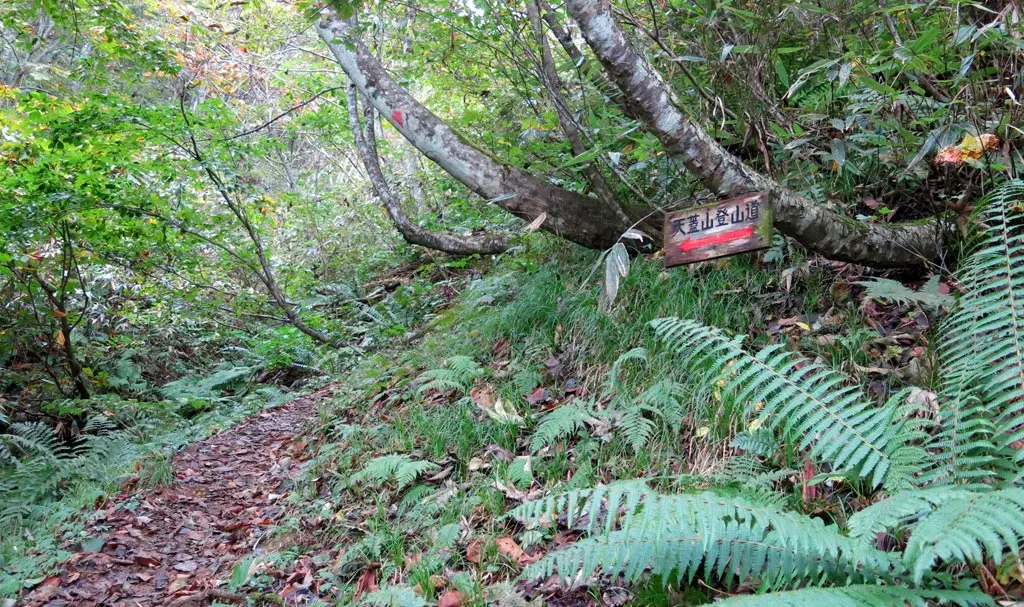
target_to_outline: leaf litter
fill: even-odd
[[[68,548],[72,553],[59,576],[51,576],[29,593],[21,604],[28,607],[173,606],[209,604],[212,600],[244,604],[246,596],[226,590],[235,563],[248,556],[257,558],[266,551],[259,546],[286,511],[280,500],[287,494],[306,454],[306,443],[296,438],[306,421],[315,416],[317,402],[333,393],[333,384],[279,408],[262,413],[233,428],[188,446],[173,458],[174,484],[154,490],[127,488],[93,516],[85,531],[90,539]],[[297,587],[303,583],[314,583],[308,573],[289,585],[289,596],[315,594],[315,589]]]

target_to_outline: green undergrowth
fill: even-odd
[[[664,488],[717,488],[723,493],[778,504],[799,505],[799,486],[781,494],[771,490],[797,472],[799,453],[780,454],[773,470],[757,457],[737,455],[736,438],[755,443],[759,438],[736,411],[725,408],[719,386],[698,371],[681,371],[679,355],[660,344],[649,323],[658,317],[683,316],[751,337],[753,343],[769,342],[768,322],[779,317],[820,314],[839,305],[851,316],[835,331],[849,338],[849,343],[811,343],[822,355],[840,357],[842,347],[857,349],[858,329],[856,303],[827,297],[834,276],[824,271],[806,271],[784,286],[786,268],[748,256],[666,271],[659,260],[635,259],[611,310],[599,311],[595,255],[540,245],[529,252],[503,257],[487,274],[469,283],[452,305],[429,322],[419,343],[373,353],[347,374],[337,396],[320,409],[319,446],[291,497],[294,513],[282,530],[291,549],[319,555],[318,590],[341,604],[434,605],[441,594],[455,590],[464,594],[462,605],[521,604],[512,586],[528,556],[521,558],[506,542],[531,552],[567,540],[552,527],[524,530],[506,516],[513,508],[553,490],[581,489],[605,482],[643,477]],[[382,590],[356,598],[358,579],[370,568]],[[640,596],[666,599],[665,588],[643,586]]]

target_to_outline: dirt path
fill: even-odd
[[[64,573],[47,579],[28,596],[23,604],[36,607],[161,606],[206,605],[215,598],[225,603],[237,599],[216,585],[230,578],[233,564],[253,551],[284,512],[281,497],[288,492],[306,448],[296,437],[305,421],[316,415],[316,403],[334,389],[329,386],[277,409],[260,414],[227,431],[190,445],[173,458],[173,469],[177,480],[172,486],[155,490],[135,490],[117,495],[87,528],[90,536],[105,540],[99,551],[76,553],[64,566]]]

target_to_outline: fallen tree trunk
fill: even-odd
[[[563,189],[546,180],[500,162],[470,144],[418,102],[392,79],[380,63],[352,33],[350,25],[330,9],[326,9],[317,25],[317,30],[343,70],[370,104],[422,153],[475,193],[528,222],[547,214],[541,228],[589,248],[608,248],[630,227],[628,219],[619,207]]]
[[[863,223],[844,216],[836,210],[795,193],[749,167],[727,151],[687,116],[676,102],[672,89],[657,71],[629,43],[624,32],[613,16],[610,0],[568,0],[566,6],[596,56],[622,92],[631,109],[660,141],[668,153],[679,158],[690,172],[715,194],[726,197],[757,191],[771,191],[775,227],[808,248],[829,258],[881,267],[902,267],[923,265],[940,257],[943,244],[942,229],[936,221],[903,224]]]

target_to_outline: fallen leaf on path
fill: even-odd
[[[174,569],[182,572],[189,573],[193,572],[197,569],[198,565],[195,561],[190,560],[177,563],[174,565]]]
[[[139,554],[134,557],[134,563],[141,566],[154,567],[159,565],[161,561],[158,557],[147,554]]]
[[[168,588],[167,594],[171,595],[186,589],[189,585],[189,576],[185,575],[178,575]]]

